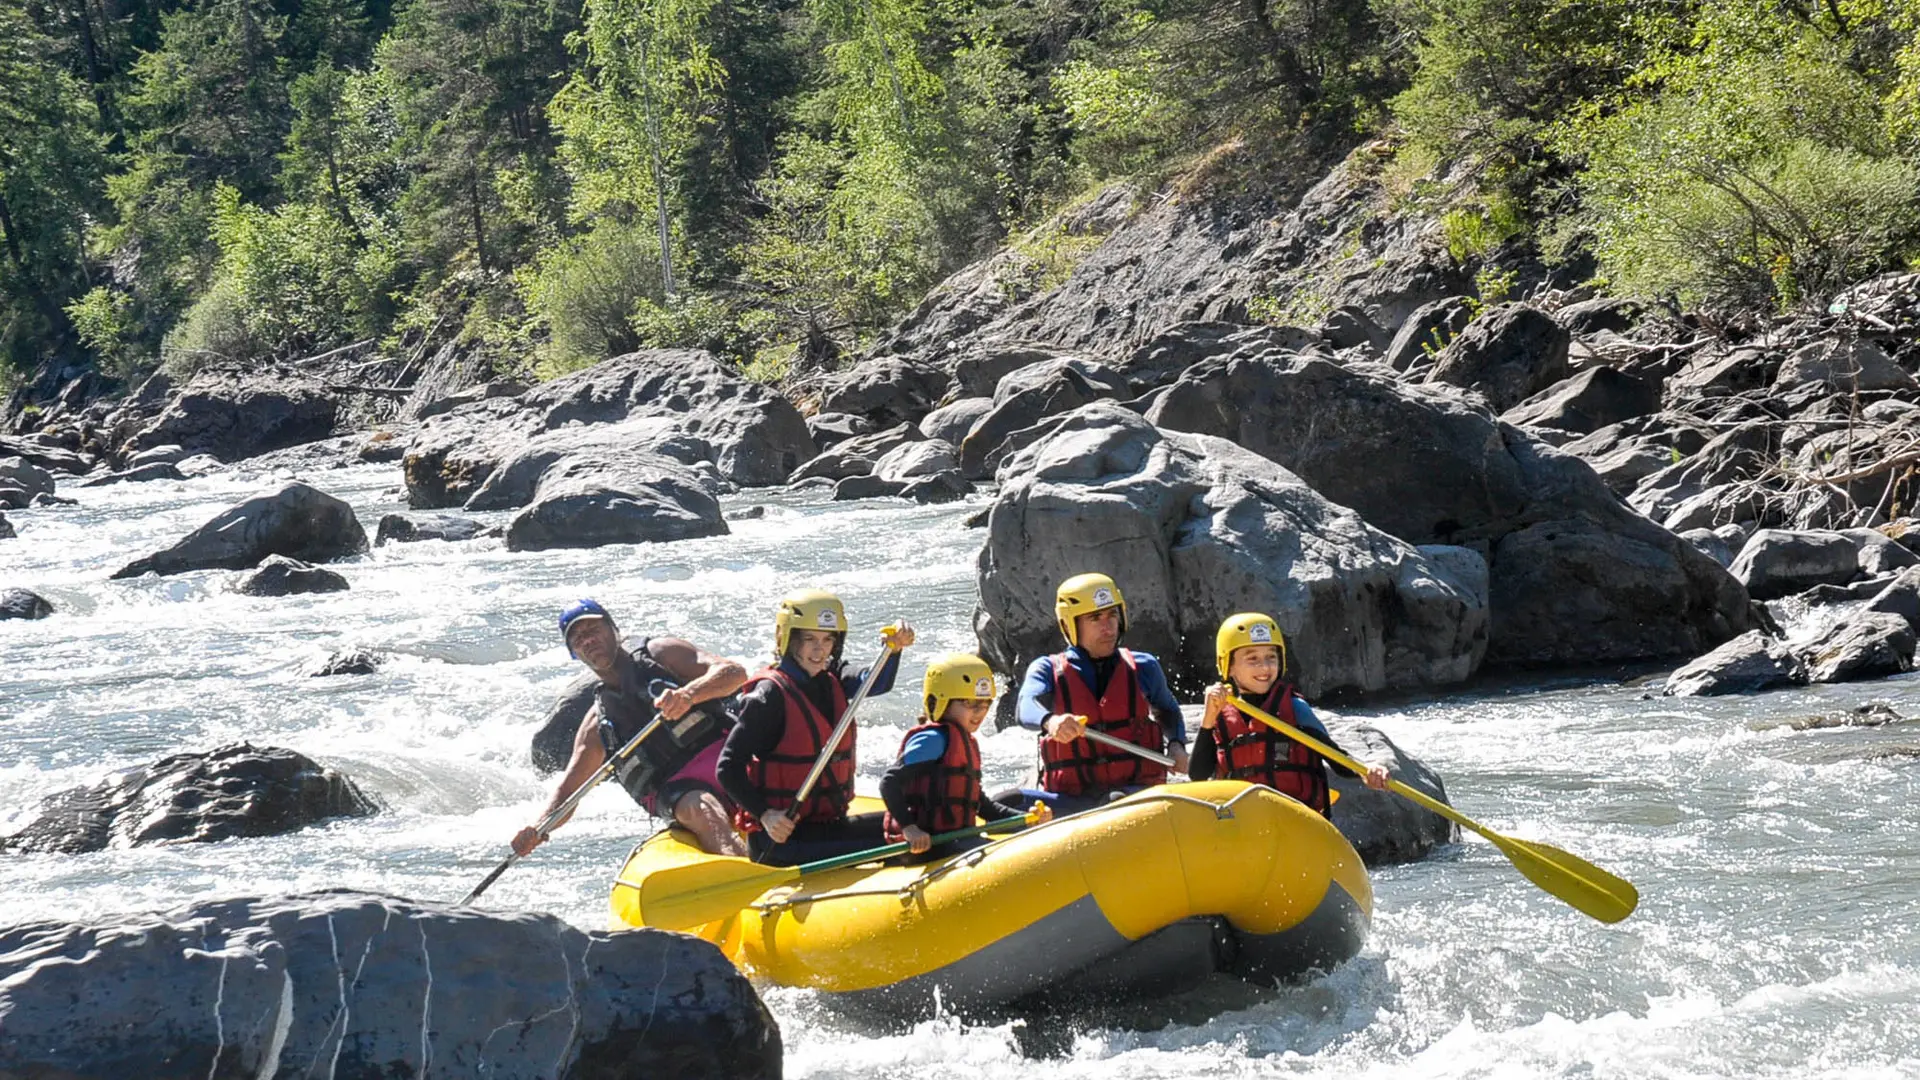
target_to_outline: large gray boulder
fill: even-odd
[[[1427,381],[1449,384],[1479,392],[1497,413],[1511,408],[1572,374],[1568,361],[1571,334],[1544,312],[1525,304],[1503,304],[1482,313],[1439,353]]]
[[[1909,568],[1901,572],[1879,592],[1869,599],[1863,610],[1870,612],[1893,614],[1905,619],[1916,631],[1920,631],[1920,568]]]
[[[1763,529],[1753,534],[1731,564],[1730,572],[1745,585],[1750,596],[1758,600],[1769,600],[1794,594],[1821,584],[1846,584],[1859,576],[1859,556],[1854,542],[1840,532]]]
[[[1472,320],[1472,303],[1465,296],[1450,296],[1426,304],[1415,310],[1397,332],[1387,348],[1384,361],[1397,371],[1406,372],[1425,366],[1461,333]]]
[[[789,477],[789,484],[815,478],[839,480],[852,476],[864,476],[872,473],[876,462],[898,446],[923,438],[922,433],[914,425],[903,422],[887,429],[853,437],[839,442],[803,464]]]
[[[965,397],[935,409],[920,421],[919,430],[926,438],[943,440],[957,446],[980,418],[992,410],[994,402],[990,396]]]
[[[162,461],[133,466],[123,470],[88,476],[77,484],[82,487],[97,487],[129,482],[145,482],[157,480],[183,480],[185,476],[175,463]]]
[[[16,436],[0,435],[0,458],[19,457],[40,468],[54,472],[62,472],[77,476],[87,472],[93,467],[93,459],[85,454],[36,435]]]
[[[1175,682],[1192,691],[1214,678],[1213,636],[1221,620],[1235,612],[1257,609],[1275,617],[1289,637],[1291,676],[1309,697],[1339,688],[1363,690],[1441,685],[1466,679],[1477,668],[1486,647],[1485,598],[1409,545],[1368,526],[1354,512],[1326,500],[1280,466],[1218,438],[1158,430],[1131,410],[1099,402],[1054,420],[1048,433],[1004,463],[979,562],[981,609],[974,622],[984,656],[1001,672],[1019,672],[1030,659],[1059,647],[1052,598],[1059,581],[1095,570],[1115,576],[1129,601],[1129,645],[1159,654]]]
[[[706,478],[681,463],[660,456],[630,452],[608,462],[584,457],[567,458],[546,471],[530,503],[506,525],[506,547],[514,551],[593,547],[621,543],[660,542],[727,534],[729,530]]]
[[[575,452],[645,451],[712,468],[726,483],[751,486],[779,484],[817,451],[805,422],[790,402],[765,386],[741,378],[705,352],[693,350],[651,350],[614,358],[513,397],[473,402],[423,421],[403,461],[410,504],[417,508],[439,508],[467,503],[496,472],[515,465],[513,482],[489,487],[484,504],[498,509],[519,506],[531,498],[547,465]]]
[[[1808,679],[1801,659],[1785,644],[1756,629],[1734,638],[1676,670],[1668,677],[1664,693],[1674,696],[1700,696],[1754,693],[1777,687],[1804,684]]]
[[[218,515],[169,548],[130,563],[111,575],[115,580],[149,574],[169,575],[204,569],[249,569],[273,554],[315,564],[368,551],[367,537],[350,505],[303,483],[293,482],[270,495],[256,496]]]
[[[94,787],[70,789],[48,797],[36,818],[17,834],[0,839],[0,851],[77,853],[166,843],[211,842],[237,837],[278,835],[335,817],[371,815],[375,807],[347,777],[289,749],[233,744],[206,752],[173,755],[147,766],[125,771]]]
[[[203,901],[162,914],[112,914],[81,923],[29,923],[0,931],[0,1075],[84,1080],[323,1076],[354,1080],[407,1076],[486,1077],[502,1080],[594,1080],[608,1078],[778,1080],[782,1066],[779,1029],[746,980],[713,945],[689,935],[659,931],[581,932],[552,915],[498,914],[343,890],[295,896]]]
[[[11,488],[24,493],[27,499],[21,500],[20,505],[8,508],[19,509],[24,508],[33,495],[52,494],[55,490],[55,480],[49,472],[21,457],[0,458],[0,488]]]
[[[117,449],[123,457],[160,447],[181,446],[190,454],[207,453],[227,462],[332,436],[339,410],[339,400],[326,386],[309,377],[293,373],[275,372],[248,374],[202,374],[172,396],[157,418],[136,432]]]
[[[1809,681],[1819,683],[1862,680],[1904,673],[1913,669],[1916,649],[1915,629],[1900,615],[1881,612],[1862,612],[1837,622],[1813,640],[1796,644],[1796,650],[1805,663]]]
[[[1163,428],[1218,434],[1284,466],[1325,497],[1357,511],[1367,523],[1410,543],[1471,546],[1486,555],[1493,608],[1488,661],[1534,664],[1571,664],[1696,655],[1749,626],[1747,595],[1725,570],[1682,540],[1624,507],[1583,461],[1554,451],[1495,418],[1470,395],[1444,387],[1407,385],[1380,366],[1345,366],[1311,355],[1262,354],[1221,357],[1193,367],[1149,408],[1145,418]]]

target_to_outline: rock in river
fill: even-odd
[[[209,900],[161,914],[110,914],[82,923],[30,923],[0,931],[0,1076],[97,1079],[326,1076],[346,1080],[434,1076],[540,1080],[609,1080],[613,1078],[775,1080],[781,1075],[781,1039],[775,1022],[747,981],[713,945],[689,935],[659,931],[583,932],[550,915],[492,913],[343,890],[286,897]]]
[[[314,563],[362,553],[368,549],[367,536],[349,504],[300,482],[293,482],[273,494],[252,498],[218,515],[168,549],[134,561],[112,575],[117,580],[152,572],[163,576],[203,569],[248,569],[274,554]]]
[[[290,749],[233,744],[202,753],[183,753],[118,775],[94,787],[70,789],[47,798],[39,816],[18,834],[0,840],[0,850],[78,853],[159,843],[208,842],[236,837],[278,835],[333,817],[371,815],[375,808],[346,777]]]

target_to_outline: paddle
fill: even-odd
[[[738,857],[713,857],[687,865],[656,870],[640,882],[640,915],[644,926],[680,931],[713,922],[736,913],[766,891],[813,874],[883,859],[910,851],[910,843],[901,842],[791,867],[769,868]],[[932,836],[933,844],[1039,822],[1038,814],[1031,813]]]
[[[604,762],[602,766],[538,823],[536,829],[544,839],[549,832],[568,817],[589,792],[618,768],[650,734],[666,722],[664,717],[657,715],[652,721]],[[460,902],[461,906],[469,905],[522,857],[517,853],[509,855]]]
[[[1100,744],[1132,753],[1142,758],[1170,768],[1175,767],[1175,760],[1167,755],[1150,750],[1128,741],[1088,728],[1083,728],[1082,736]]]
[[[1389,790],[1486,838],[1532,883],[1584,913],[1602,922],[1617,923],[1633,912],[1638,902],[1638,890],[1630,883],[1559,848],[1537,842],[1520,840],[1496,833],[1452,807],[1398,781],[1389,779]],[[1243,713],[1264,723],[1324,757],[1363,775],[1367,770],[1365,765],[1231,694],[1227,700]]]
[[[786,814],[790,820],[794,819],[828,765],[830,759],[851,725],[860,706],[866,698],[871,687],[894,650],[889,636],[883,643],[880,655],[867,670],[867,674],[854,696],[845,709],[828,740],[824,744]],[[890,635],[895,628],[890,626],[883,629],[883,633]]]

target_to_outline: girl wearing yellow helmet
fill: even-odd
[[[1241,713],[1225,701],[1230,694],[1237,694],[1270,714],[1339,749],[1311,708],[1281,679],[1285,658],[1284,639],[1275,621],[1264,614],[1242,613],[1225,619],[1216,636],[1216,663],[1223,681],[1206,689],[1205,706],[1191,761],[1191,778],[1199,780],[1221,777],[1262,784],[1300,800],[1324,815],[1330,815],[1331,803],[1325,770],[1330,768],[1345,776],[1356,775]],[[1385,789],[1387,770],[1373,765],[1364,778],[1369,788]]]
[[[989,841],[984,835],[945,843],[939,852],[930,851],[932,835],[971,827],[979,817],[991,822],[1023,814],[1023,810],[999,802],[982,792],[981,761],[976,735],[988,715],[996,691],[992,673],[984,660],[968,654],[946,654],[929,663],[923,683],[923,711],[920,724],[906,733],[894,764],[882,777],[879,790],[888,810],[885,822],[886,840],[911,844],[911,861],[947,856]],[[1051,819],[1051,810],[1041,802],[1034,808],[1041,822]]]

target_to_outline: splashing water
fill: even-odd
[[[1913,929],[1920,870],[1920,721],[1801,730],[1787,720],[1883,700],[1904,716],[1920,716],[1920,677],[1734,699],[1665,700],[1628,686],[1549,683],[1356,710],[1441,772],[1458,807],[1502,832],[1561,845],[1635,882],[1642,907],[1617,927],[1590,921],[1525,883],[1492,847],[1473,839],[1422,863],[1377,871],[1374,935],[1362,956],[1308,985],[1258,992],[1223,979],[1185,998],[1075,1021],[967,1023],[948,1017],[894,1030],[836,1015],[809,991],[764,990],[783,1027],[789,1077],[1011,1078],[1304,1077],[1917,1077],[1920,1066],[1920,933]],[[608,604],[629,635],[669,633],[757,664],[770,648],[773,598],[803,584],[839,591],[856,626],[850,656],[864,664],[883,621],[906,615],[920,631],[904,679],[934,652],[971,649],[978,532],[961,526],[983,499],[943,507],[825,502],[818,493],[748,492],[725,504],[768,508],[723,538],[578,551],[507,553],[494,541],[389,545],[341,566],[349,592],[264,600],[227,593],[224,571],[110,582],[113,568],[170,542],[263,484],[242,474],[76,491],[82,506],[12,513],[20,538],[0,543],[0,586],[31,586],[60,609],[51,620],[0,625],[0,834],[23,827],[44,795],[176,752],[241,740],[295,748],[351,775],[385,812],[281,837],[81,855],[0,857],[0,922],[77,918],[219,897],[347,886],[456,901],[505,853],[505,838],[538,814],[550,787],[528,764],[527,743],[558,690],[582,670],[567,657],[552,620],[567,602],[589,594]],[[484,906],[550,910],[587,929],[606,926],[606,888],[630,845],[653,827],[611,786],[590,796],[572,823],[488,891]],[[861,783],[870,791],[915,711],[911,693],[874,697],[861,715]],[[365,524],[403,506],[391,466],[362,466],[308,478],[354,505]],[[984,739],[990,785],[1013,781],[1031,759],[1030,737],[1013,730]],[[331,651],[358,646],[390,654],[378,675],[313,679],[305,671]]]

